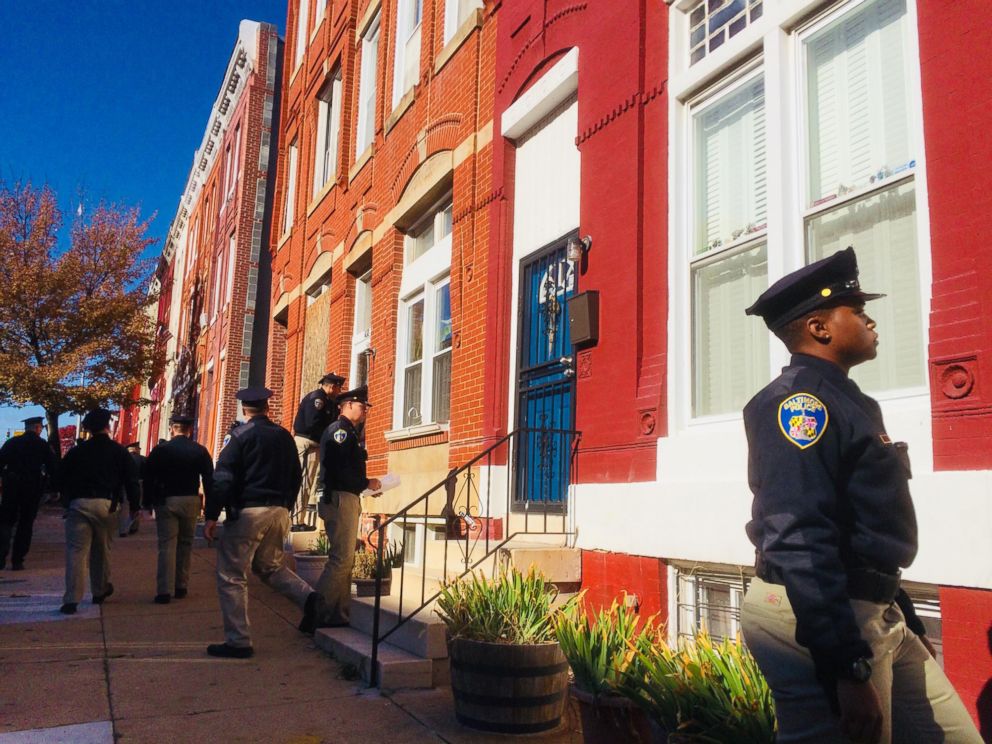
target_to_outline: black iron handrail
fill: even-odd
[[[573,430],[541,428],[519,428],[507,434],[466,463],[454,469],[440,482],[372,530],[376,535],[373,545],[376,552],[375,588],[370,677],[370,687],[378,683],[378,651],[381,643],[440,596],[440,589],[427,597],[427,551],[429,543],[426,527],[430,514],[431,497],[444,492],[446,501],[439,516],[444,518],[444,545],[442,575],[448,581],[448,543],[464,544],[460,571],[453,579],[466,575],[519,535],[569,535],[567,516],[567,496],[569,487],[576,482],[577,456],[581,433]],[[399,600],[396,622],[384,632],[380,625],[384,554],[387,528],[395,524],[403,524],[404,540],[401,549]],[[411,519],[425,526],[424,538],[419,546],[421,572],[419,604],[404,615],[404,598],[407,542],[404,535]],[[493,537],[493,467],[505,467],[505,510],[500,514],[505,524],[500,538]],[[484,503],[478,475],[472,469],[486,468]],[[523,520],[523,529],[510,530],[510,519]],[[456,514],[455,505],[459,495],[463,496],[464,509]],[[478,559],[472,556],[484,537],[484,549]],[[561,525],[561,530],[549,530],[549,519]],[[531,517],[537,520],[537,529],[531,530]],[[472,532],[477,532],[474,549],[472,543]],[[473,489],[477,504],[473,515]],[[568,457],[556,458],[556,454],[566,452]],[[536,454],[539,459],[532,463],[531,458]],[[464,482],[459,493],[459,478]]]

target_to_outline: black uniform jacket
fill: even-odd
[[[328,494],[332,491],[343,491],[359,494],[368,487],[369,480],[366,475],[366,462],[369,454],[360,444],[359,435],[351,421],[341,415],[337,420],[326,429],[320,441],[320,479],[324,486],[324,493]]]
[[[139,476],[137,466],[127,450],[104,434],[97,434],[68,451],[57,469],[57,486],[66,505],[75,498],[105,498],[113,501],[123,489],[133,510],[140,509]]]
[[[11,494],[15,491],[40,495],[45,475],[54,477],[58,462],[52,447],[33,431],[27,431],[21,435],[7,440],[0,450],[0,473],[3,477],[5,493]]]
[[[175,436],[170,441],[157,445],[148,456],[145,466],[144,489],[145,497],[152,503],[162,503],[165,498],[172,496],[190,496],[198,493],[202,480],[204,494],[208,496],[212,492],[213,478],[213,462],[207,449],[187,436]]]
[[[810,650],[821,676],[833,677],[858,657],[871,657],[871,650],[861,637],[847,594],[847,572],[862,567],[892,573],[911,564],[917,552],[917,524],[908,486],[910,474],[905,445],[889,441],[877,402],[866,395],[836,364],[797,353],[779,377],[757,394],[743,410],[749,449],[749,485],[755,497],[747,532],[765,572],[783,582],[797,619],[796,641]],[[912,629],[921,634],[922,627],[904,593],[897,599]]]
[[[288,507],[294,502],[302,482],[302,473],[293,438],[286,430],[263,415],[253,418],[232,432],[230,440],[221,452],[214,471],[212,492],[206,496],[205,520],[217,520],[223,507],[232,505],[239,509],[246,507],[272,505]]]
[[[306,395],[300,402],[294,424],[294,433],[299,436],[305,437],[319,443],[322,434],[327,426],[338,414],[337,404],[329,398],[322,388],[318,388]]]

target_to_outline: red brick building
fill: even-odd
[[[145,438],[150,448],[166,433],[169,416],[178,411],[196,416],[196,438],[216,456],[227,429],[239,414],[234,395],[239,388],[265,382],[269,318],[270,268],[267,246],[274,181],[275,143],[278,132],[278,101],[283,47],[274,25],[242,20],[236,42],[168,236],[156,280],[162,285],[159,306],[159,337],[165,351],[165,366],[147,391],[154,404],[143,415]]]
[[[582,583],[593,602],[609,602],[621,589],[635,593],[644,611],[660,611],[674,636],[704,623],[717,635],[734,634],[754,552],[744,533],[750,507],[741,407],[788,360],[784,350],[744,308],[777,277],[852,243],[859,251],[863,284],[889,295],[871,306],[882,336],[880,359],[853,372],[860,386],[880,400],[891,436],[909,442],[914,466],[913,490],[920,526],[920,553],[904,578],[950,677],[987,734],[992,728],[989,679],[992,674],[992,498],[991,406],[984,389],[992,331],[980,269],[992,256],[979,236],[989,194],[987,130],[992,9],[978,2],[950,5],[932,0],[675,0],[620,3],[524,0],[501,4],[497,29],[488,313],[495,350],[488,362],[483,433],[494,436],[521,426],[529,414],[528,353],[519,342],[530,321],[597,291],[599,325],[569,354],[547,359],[559,381],[558,399],[582,433],[577,477],[567,492],[567,508],[582,555]],[[529,279],[537,269],[552,277],[556,300]]]
[[[278,180],[272,242],[274,324],[269,347],[269,386],[281,392],[280,422],[290,429],[300,397],[316,387],[321,374],[332,370],[346,376],[350,387],[367,381],[374,404],[366,429],[371,473],[397,472],[404,484],[380,500],[385,513],[405,504],[442,478],[459,459],[478,450],[483,435],[482,397],[489,331],[485,316],[488,246],[495,21],[483,3],[410,0],[290,0],[288,13]]]

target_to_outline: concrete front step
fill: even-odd
[[[382,643],[379,648],[377,662],[379,687],[385,689],[419,689],[435,687],[435,663],[447,668],[447,659],[438,661],[422,658],[388,643]],[[340,662],[354,666],[363,681],[368,683],[371,677],[371,661],[372,641],[370,636],[353,627],[318,629],[314,636],[315,644]]]
[[[433,603],[398,627],[388,638],[389,644],[423,658],[430,659],[443,659],[447,657],[447,642],[445,626],[434,612]],[[371,637],[374,619],[374,598],[360,598],[352,597],[350,611],[351,627],[362,632]],[[399,607],[398,598],[388,596],[382,598],[382,604],[380,608],[380,633],[384,633],[396,625]],[[409,600],[404,603],[404,610],[407,614],[412,608],[412,604]]]

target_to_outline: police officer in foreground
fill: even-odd
[[[249,568],[269,586],[292,599],[305,610],[299,630],[312,634],[323,604],[320,595],[283,564],[283,546],[290,527],[289,509],[295,500],[301,481],[301,471],[292,435],[268,418],[268,400],[273,392],[260,386],[241,390],[237,394],[248,421],[233,431],[231,438],[220,454],[214,473],[212,492],[207,495],[204,536],[211,542],[218,534],[217,520],[223,507],[227,509],[227,518],[220,536],[217,558],[217,583],[225,631],[225,643],[208,645],[209,655],[225,658],[250,658],[253,654],[247,611],[247,576]]]
[[[318,460],[319,443],[324,430],[337,416],[336,398],[341,392],[345,378],[333,373],[328,373],[320,379],[318,387],[303,397],[299,405],[294,424],[294,439],[303,474],[303,481],[296,513],[297,523],[292,530],[309,529],[303,522],[307,508],[311,502],[317,486]]]
[[[30,548],[34,522],[42,499],[44,479],[54,475],[57,462],[52,446],[41,438],[43,417],[24,418],[25,429],[23,434],[7,440],[0,450],[0,472],[3,490],[0,499],[0,569],[6,568],[6,560],[13,535],[12,570],[23,570],[25,558]]]
[[[132,511],[128,502],[125,498],[118,509],[118,537],[125,537],[132,534],[136,534],[139,530],[141,517],[141,510]],[[140,502],[144,503],[144,472],[146,459],[141,453],[140,442],[135,441],[125,445],[129,454],[133,459],[138,470],[139,484],[139,491],[142,495]]]
[[[317,511],[325,524],[325,530],[331,546],[326,565],[315,587],[324,598],[326,610],[319,623],[319,627],[335,627],[348,625],[349,619],[352,568],[354,563],[356,539],[362,512],[360,495],[366,488],[378,492],[381,488],[380,480],[366,477],[367,452],[360,442],[357,427],[365,422],[370,404],[366,385],[341,394],[337,400],[340,412],[339,418],[325,430],[320,445],[321,481],[325,488]]]
[[[878,335],[864,303],[882,296],[861,291],[855,252],[850,247],[776,281],[746,312],[761,317],[792,354],[789,366],[747,404],[743,414],[749,449],[749,482],[754,498],[747,534],[756,548],[756,577],[749,586],[742,609],[742,629],[748,645],[768,681],[775,699],[779,742],[913,742],[981,742],[978,732],[934,657],[934,651],[900,581],[900,569],[910,566],[917,552],[917,524],[908,485],[910,473],[906,444],[889,439],[877,401],[865,395],[847,375],[852,367],[875,358]]]
[[[213,462],[207,449],[191,438],[194,418],[175,413],[170,419],[171,440],[155,447],[150,454],[145,465],[145,497],[155,509],[158,546],[156,604],[168,604],[172,596],[180,600],[187,596],[189,583],[191,558],[196,524],[202,508],[200,489],[202,483],[203,492],[209,498],[213,482]]]
[[[127,496],[132,511],[140,509],[137,467],[125,448],[109,437],[110,411],[98,407],[85,415],[81,426],[90,433],[90,438],[68,451],[57,470],[56,484],[67,509],[65,521],[66,549],[66,586],[61,613],[74,614],[84,592],[84,571],[88,562],[93,604],[100,604],[114,592],[110,578],[110,550],[113,533],[116,527],[116,513],[122,494]]]

